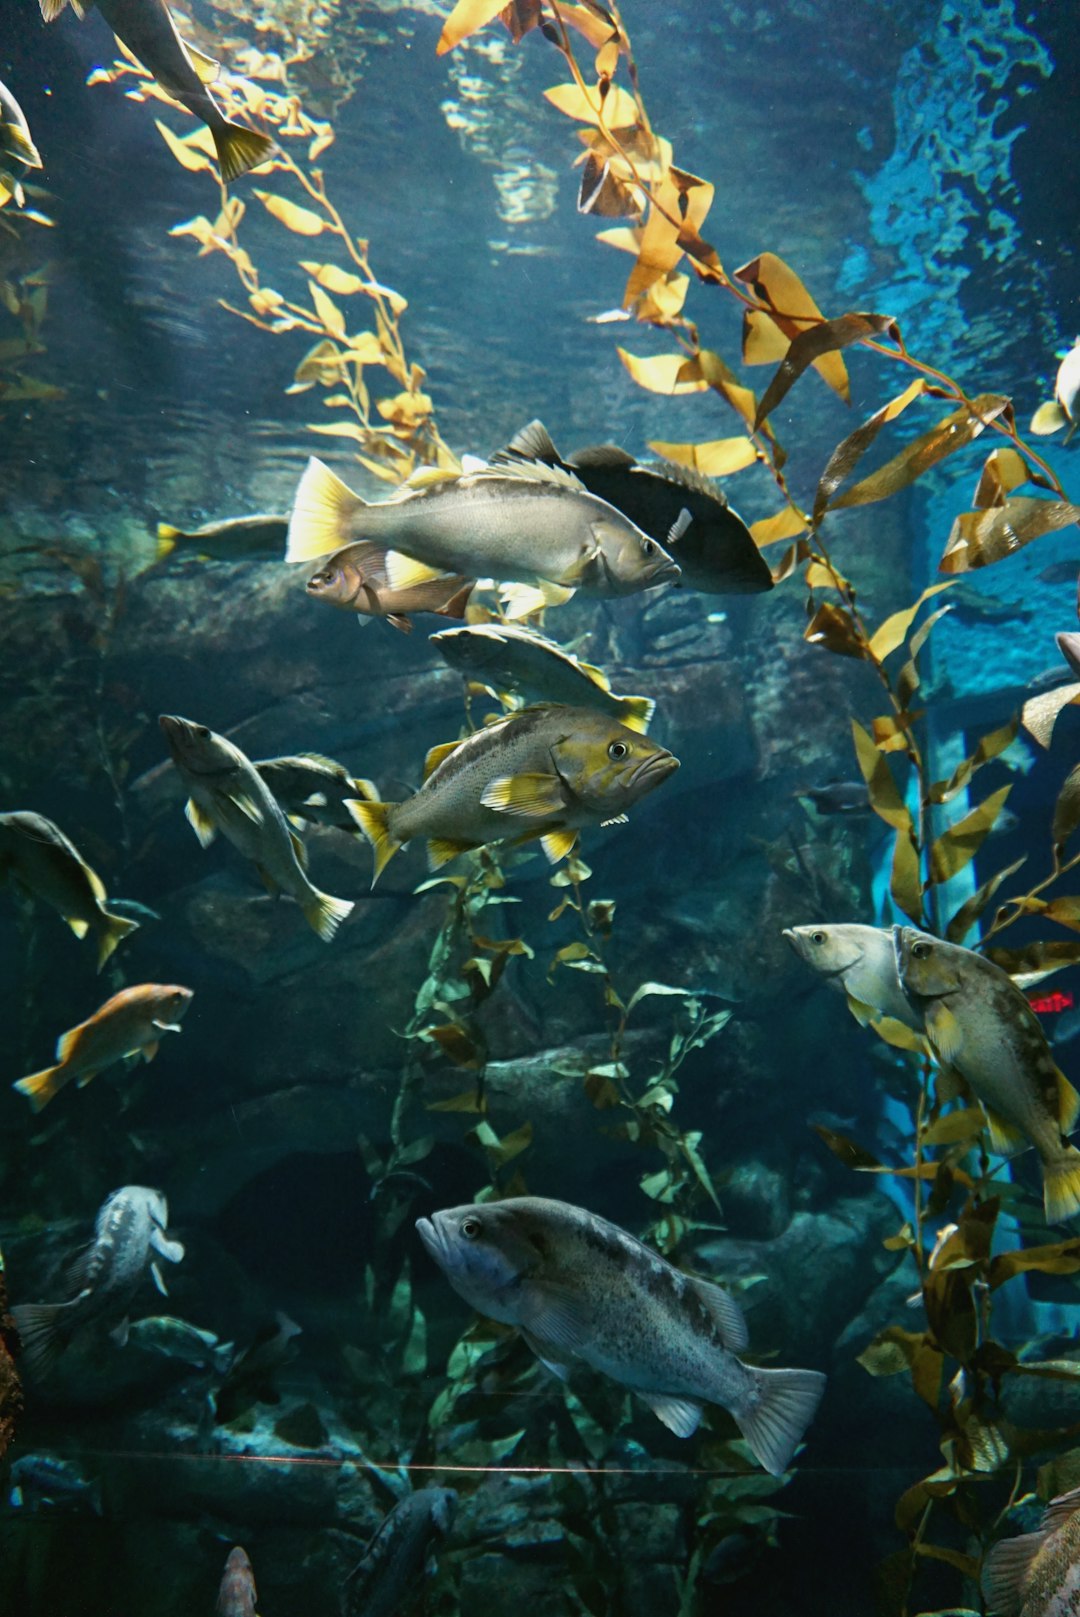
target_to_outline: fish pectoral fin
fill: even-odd
[[[154,1059],[159,1049],[159,1041],[155,1040],[144,1044],[141,1048],[141,1054],[144,1062],[148,1063]]]
[[[507,583],[500,587],[499,596],[508,621],[512,623],[529,616],[550,606],[565,604],[573,595],[575,589],[552,582],[542,581],[538,586],[519,583]]]
[[[150,1264],[150,1273],[156,1288],[163,1295],[168,1295],[166,1286],[158,1263],[155,1261]]]
[[[1080,1094],[1063,1073],[1057,1070],[1056,1075],[1058,1090],[1058,1125],[1063,1136],[1072,1132],[1080,1118]]]
[[[991,1150],[997,1155],[1004,1157],[1011,1157],[1029,1148],[1030,1143],[1021,1130],[986,1105],[980,1106],[985,1117]]]
[[[693,1400],[657,1393],[652,1393],[635,1389],[640,1397],[657,1416],[675,1435],[685,1438],[692,1437],[700,1422],[703,1407]]]
[[[408,616],[400,613],[387,613],[384,620],[397,631],[407,634],[411,634],[413,627],[412,623]]]
[[[181,1031],[179,1023],[168,1024],[155,1019],[151,1025],[155,1028],[162,1032],[175,1032],[179,1033]]]
[[[65,916],[64,918],[75,936],[81,941],[87,934],[89,927],[88,921],[72,916]]]
[[[963,1037],[961,1025],[952,1011],[939,1001],[927,1015],[927,1029],[933,1047],[943,1062],[953,1064],[962,1051]]]
[[[1030,424],[1030,431],[1037,435],[1044,436],[1053,434],[1066,425],[1067,418],[1063,409],[1057,400],[1051,400],[1040,405],[1034,414]]]
[[[562,782],[557,775],[543,772],[532,772],[496,778],[486,786],[481,796],[481,803],[484,807],[513,816],[529,818],[548,818],[565,810]]]
[[[665,542],[665,546],[673,546],[684,536],[692,521],[692,514],[687,507],[682,507],[678,515],[668,531]]]
[[[201,846],[205,849],[212,843],[217,834],[217,828],[214,822],[207,812],[193,798],[189,798],[185,806],[185,816],[195,832]]]
[[[577,842],[577,831],[569,828],[552,829],[540,837],[541,845],[546,856],[550,863],[555,864],[572,852]]]
[[[1039,1531],[1003,1540],[992,1548],[983,1565],[980,1580],[981,1589],[989,1610],[1005,1614],[1018,1614],[1024,1604],[1024,1586],[1035,1557],[1045,1541],[1045,1532]]]
[[[568,1382],[570,1373],[569,1367],[553,1355],[554,1350],[551,1344],[527,1330],[522,1329],[521,1334],[526,1344],[549,1372],[562,1382]]]
[[[308,862],[308,852],[305,844],[295,829],[290,828],[289,835],[293,851],[298,864],[302,870],[306,870]]]
[[[439,765],[462,745],[461,739],[432,747],[425,756],[423,768],[423,780],[426,781]]]
[[[323,792],[313,792],[303,800],[302,806],[309,807],[326,807],[328,803],[327,795]]]
[[[573,589],[579,587],[598,561],[602,559],[603,551],[600,543],[595,537],[592,543],[583,547],[581,553],[577,559],[562,575],[556,582],[560,587]]]
[[[160,1228],[155,1228],[150,1237],[150,1246],[168,1262],[179,1263],[185,1255],[185,1247],[178,1241],[170,1240]]]
[[[108,1332],[109,1338],[119,1347],[123,1348],[128,1343],[130,1328],[130,1319],[126,1315],[119,1323]]]
[[[629,823],[629,816],[624,812],[601,821],[601,826],[606,827],[625,824]]]
[[[475,849],[479,845],[473,842],[462,841],[440,838],[432,838],[427,841],[428,867],[431,871],[437,870],[461,854]]]
[[[184,39],[183,44],[201,83],[205,85],[215,83],[220,73],[220,63],[205,53],[200,51],[188,41]]]
[[[692,1287],[698,1294],[716,1325],[724,1346],[729,1350],[736,1353],[744,1351],[749,1343],[749,1334],[743,1311],[732,1294],[721,1286],[695,1277]]]
[[[390,590],[397,591],[421,585],[444,576],[438,569],[417,561],[413,558],[397,551],[390,550],[386,552],[384,557],[386,572],[387,585]]]
[[[589,1324],[583,1302],[576,1291],[558,1284],[538,1282],[532,1286],[518,1326],[540,1345],[539,1356],[559,1362],[581,1353],[589,1338]]]
[[[846,996],[849,1011],[861,1026],[867,1026],[875,1019],[878,1013],[869,1005],[849,993]]]

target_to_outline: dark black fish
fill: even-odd
[[[215,1419],[218,1424],[226,1424],[236,1419],[258,1402],[276,1404],[280,1402],[280,1395],[274,1381],[276,1371],[295,1356],[294,1338],[301,1333],[301,1328],[279,1310],[274,1321],[261,1328],[251,1344],[233,1363],[213,1398]]]
[[[869,789],[864,781],[831,780],[823,785],[801,788],[795,795],[809,800],[817,811],[824,815],[861,815],[870,813]]]
[[[407,1594],[421,1572],[435,1543],[449,1531],[456,1511],[458,1495],[452,1488],[433,1487],[418,1490],[397,1504],[384,1519],[372,1538],[362,1559],[345,1580],[343,1608],[346,1617],[394,1617],[403,1609]]]
[[[1036,575],[1039,581],[1049,585],[1075,583],[1080,577],[1080,559],[1067,559],[1049,565]]]
[[[514,436],[507,448],[492,457],[494,463],[525,459],[561,467],[576,476],[589,492],[615,506],[659,543],[673,545],[672,553],[683,572],[677,586],[714,594],[757,593],[773,588],[772,573],[742,518],[730,507],[718,486],[711,480],[683,466],[662,459],[641,464],[623,450],[609,444],[587,448],[563,460],[541,422],[534,420]],[[682,510],[689,511],[691,523],[676,541],[670,536]]]
[[[98,1480],[89,1480],[70,1462],[55,1456],[31,1453],[22,1456],[12,1465],[9,1477],[12,1506],[33,1511],[44,1509],[86,1511],[102,1515],[101,1485]]]

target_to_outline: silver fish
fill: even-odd
[[[923,1030],[922,1018],[904,993],[898,978],[891,930],[854,923],[816,924],[785,929],[783,934],[803,961],[857,1006],[867,1007],[877,1016],[888,1016],[919,1032]]]

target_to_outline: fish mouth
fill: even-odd
[[[632,787],[655,776],[661,779],[677,770],[680,766],[680,760],[665,749],[647,756],[635,768],[629,777],[627,784]]]
[[[427,1252],[442,1267],[443,1265],[443,1243],[440,1233],[431,1220],[423,1217],[415,1220],[415,1227]]]
[[[650,576],[649,587],[657,586],[663,583],[676,581],[682,576],[682,569],[677,562],[670,558],[666,562],[661,562]]]

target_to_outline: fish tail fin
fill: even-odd
[[[103,911],[104,923],[100,928],[98,950],[97,971],[101,971],[120,942],[133,931],[138,930],[139,925],[137,921],[116,915],[107,910]]]
[[[9,123],[6,127],[6,135],[11,153],[30,168],[39,168],[43,167],[41,158],[33,142],[25,132],[16,125]]]
[[[1055,399],[1041,404],[1035,412],[1030,424],[1030,431],[1037,435],[1044,436],[1055,433],[1065,426],[1068,418],[1059,402]]]
[[[641,696],[625,697],[620,704],[619,720],[627,728],[642,734],[646,733],[655,713],[655,702],[651,699]]]
[[[40,1112],[55,1096],[63,1086],[65,1080],[63,1075],[65,1063],[60,1063],[27,1076],[15,1082],[12,1087],[29,1099],[32,1108],[35,1113]]]
[[[162,522],[157,526],[157,545],[156,558],[157,562],[164,561],[175,549],[180,530],[172,525]]]
[[[39,0],[42,17],[44,22],[49,23],[56,19],[66,7],[68,0]]]
[[[304,916],[323,941],[328,942],[332,940],[339,926],[350,914],[354,906],[353,902],[337,898],[313,888],[313,896],[303,907]]]
[[[1065,1149],[1060,1157],[1044,1164],[1044,1209],[1048,1223],[1055,1224],[1063,1222],[1076,1216],[1080,1211],[1080,1151],[1070,1146]]]
[[[390,859],[402,844],[391,835],[388,825],[390,811],[395,805],[378,801],[370,802],[346,798],[344,805],[373,848],[374,860],[373,887]]]
[[[54,1365],[63,1345],[64,1337],[61,1321],[68,1304],[24,1304],[15,1306],[10,1311],[22,1345],[22,1356],[26,1366],[35,1378],[44,1378]]]
[[[367,503],[318,458],[311,456],[298,485],[290,518],[285,559],[287,563],[309,562],[341,548],[355,537],[351,532],[352,519]]]
[[[749,1409],[734,1412],[741,1431],[759,1463],[772,1475],[780,1475],[787,1469],[800,1442],[817,1409],[824,1391],[826,1377],[818,1371],[756,1368],[751,1371],[755,1389]]]
[[[270,138],[239,124],[227,122],[212,130],[222,181],[227,184],[252,168],[268,160],[276,149],[275,144]]]

